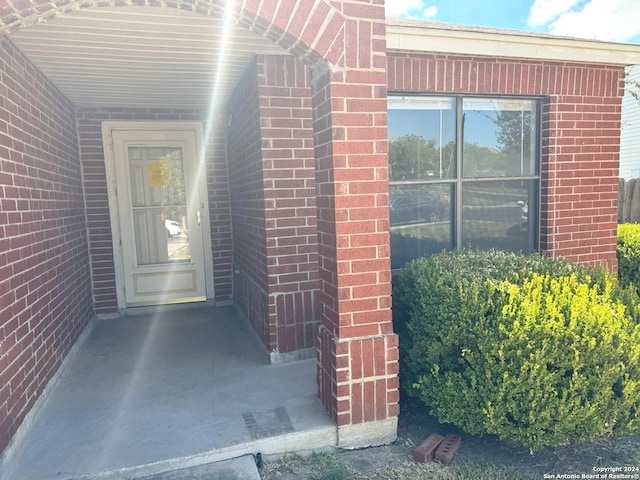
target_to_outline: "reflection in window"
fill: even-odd
[[[539,187],[539,100],[509,98],[390,96],[388,103],[390,186],[391,258],[392,268],[400,268],[414,258],[464,246],[530,252],[538,249]]]
[[[409,97],[391,97],[389,101],[389,160],[391,181],[420,180],[455,177],[455,101],[449,98]]]
[[[527,181],[499,181],[473,182],[463,183],[462,192],[462,245],[485,250],[494,248],[502,250],[530,252],[535,250],[534,224],[529,220],[537,217],[537,181],[533,180]]]
[[[390,205],[392,268],[400,268],[414,258],[453,248],[453,220],[452,216],[453,190],[451,183],[433,183],[445,180],[452,181],[456,176],[456,100],[448,97],[405,97],[389,97],[389,131]]]
[[[536,139],[532,132],[536,122],[536,103],[532,100],[465,98],[463,102],[464,139],[463,144],[463,178],[485,177],[525,176],[535,174],[535,162],[531,161],[535,157]]]
[[[395,185],[391,184],[390,189],[390,211],[391,233],[392,268],[401,268],[409,261],[415,258],[451,249],[453,236],[452,209],[453,184],[415,184]]]

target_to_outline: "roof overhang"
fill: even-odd
[[[81,108],[108,107],[207,109],[212,102],[226,102],[256,54],[288,55],[282,48],[243,27],[231,23],[226,26],[223,19],[170,8],[148,7],[101,7],[79,9],[44,22],[38,23],[9,34],[9,38],[74,105]]]
[[[213,101],[226,101],[256,54],[288,54],[285,50],[262,37],[237,25],[225,25],[221,19],[168,8],[138,7],[103,7],[81,9],[9,34],[9,38],[77,107],[206,108]],[[521,58],[556,61],[621,65],[640,64],[640,46],[602,42],[411,20],[387,18],[387,51],[396,51]]]
[[[626,66],[640,64],[640,45],[624,44],[520,32],[453,25],[421,21],[387,18],[386,27],[387,51],[415,52],[498,57],[521,58],[579,63],[622,65]]]

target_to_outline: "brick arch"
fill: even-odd
[[[298,3],[294,0],[279,0],[276,7],[256,1],[246,0],[231,0],[231,13],[236,23],[278,45],[308,65],[315,65],[323,60],[333,65],[340,65],[344,60],[343,50],[334,46],[344,44],[346,17],[326,0],[303,0]],[[32,25],[49,21],[84,9],[116,6],[121,7],[161,7],[196,13],[207,16],[223,17],[225,13],[225,0],[121,0],[114,1],[96,0],[72,0],[61,2],[53,2],[49,0],[16,0],[0,9],[0,37]]]

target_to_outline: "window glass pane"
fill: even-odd
[[[463,103],[463,178],[515,176],[528,176],[537,174],[535,158],[536,152],[536,104],[535,100],[464,98]]]
[[[452,249],[453,245],[453,231],[452,212],[453,184],[424,184],[420,185],[390,185],[391,256],[392,268],[401,268],[409,261],[419,257]]]
[[[442,97],[389,97],[388,104],[390,181],[420,180],[455,177],[455,99]]]
[[[131,199],[137,266],[191,261],[188,235],[186,193],[183,167],[182,148],[176,147],[128,147],[129,172],[131,180]]]
[[[530,253],[536,250],[537,226],[537,214],[536,210],[538,185],[537,181],[517,181],[501,181],[469,182],[463,183],[462,198],[462,245],[485,250],[492,248],[509,251]]]

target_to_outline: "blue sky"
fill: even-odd
[[[640,44],[640,0],[386,0],[386,12],[388,16],[436,21],[440,22],[517,30],[624,43]]]

